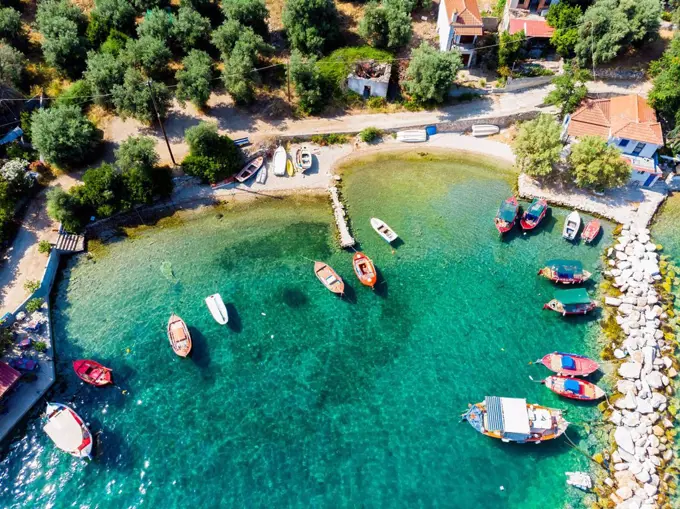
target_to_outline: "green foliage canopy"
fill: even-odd
[[[359,34],[373,46],[377,48],[386,48],[395,49],[406,45],[410,40],[412,34],[411,21],[411,17],[400,2],[393,1],[382,4],[372,0],[367,6],[364,15],[359,24]]]
[[[211,28],[209,19],[202,16],[195,10],[189,7],[180,7],[176,21],[172,26],[172,34],[182,52],[186,53],[200,44],[208,40]]]
[[[87,68],[83,76],[84,80],[88,83],[92,91],[92,95],[99,96],[93,99],[99,104],[111,105],[111,96],[109,96],[115,85],[122,84],[124,75],[125,67],[124,63],[119,59],[113,57],[109,54],[92,51],[88,53]]]
[[[123,83],[115,85],[112,90],[112,101],[117,113],[122,117],[131,116],[150,125],[155,119],[152,96],[145,77],[138,69],[130,68],[125,72]],[[171,97],[168,88],[162,83],[153,81],[151,86],[155,97],[159,113],[162,118],[166,116],[170,103]]]
[[[563,147],[560,137],[561,129],[560,125],[551,115],[541,114],[536,119],[522,123],[513,144],[513,148],[516,158],[516,166],[518,170],[532,176],[543,177],[550,175],[554,171],[554,166],[559,160]]]
[[[291,46],[305,54],[320,54],[339,38],[339,22],[337,10],[333,0],[288,0],[285,5],[282,18],[284,27]]]
[[[299,51],[293,51],[290,62],[290,76],[291,80],[294,84],[296,93],[299,99],[299,106],[302,112],[309,114],[321,111],[326,104],[328,95],[324,93],[324,82],[318,67],[316,58],[312,57],[306,60]]]
[[[267,20],[269,17],[269,13],[266,7],[264,0],[222,0],[222,9],[227,20],[236,21],[245,26],[250,27],[258,34],[264,38],[268,37],[268,31]]]
[[[194,49],[182,60],[183,69],[178,70],[176,74],[177,83],[176,96],[183,103],[186,101],[190,101],[199,108],[204,108],[210,96],[212,86],[213,66],[211,57],[206,52]]]
[[[230,176],[239,171],[243,164],[242,152],[228,136],[219,135],[215,124],[203,122],[186,130],[185,137],[190,148],[190,153],[182,163],[182,168],[185,173],[198,177],[207,182],[215,183]]]
[[[23,38],[24,34],[23,27],[21,23],[21,16],[19,12],[10,7],[0,8],[0,40],[4,40],[11,43],[18,44]]]
[[[0,41],[0,83],[11,87],[18,88],[21,86],[24,67],[26,60],[22,53],[11,46]]]
[[[407,92],[418,102],[432,101],[442,103],[447,95],[454,81],[459,70],[463,67],[462,60],[459,53],[455,51],[447,52],[440,52],[425,42],[412,51],[409,65],[406,72],[406,81],[404,85]]]
[[[560,117],[563,118],[568,114],[574,112],[587,94],[587,89],[585,82],[592,78],[589,72],[579,68],[578,63],[575,61],[570,64],[565,66],[563,74],[554,78],[552,82],[555,87],[547,96],[545,100],[546,104],[558,106],[560,109]]]
[[[619,187],[628,182],[631,172],[631,167],[621,157],[621,152],[615,147],[606,143],[602,138],[595,136],[585,136],[573,145],[569,160],[573,177],[577,186],[601,191],[608,188]]]
[[[579,6],[571,5],[564,1],[551,5],[546,19],[549,25],[555,29],[550,41],[555,48],[558,54],[565,58],[569,58],[574,56],[574,49],[579,38],[579,25],[583,16],[583,12]]]
[[[41,44],[45,60],[48,64],[63,70],[73,76],[79,74],[83,67],[89,40],[85,37],[86,19],[82,11],[68,0],[45,0],[39,3],[36,15],[36,23],[39,31],[43,37]]]

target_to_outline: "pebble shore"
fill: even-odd
[[[605,298],[605,304],[621,329],[620,340],[610,345],[614,356],[619,362],[615,392],[610,400],[613,406],[605,413],[606,419],[614,425],[610,475],[603,480],[608,489],[608,506],[613,503],[618,509],[650,509],[666,505],[672,486],[672,475],[664,470],[674,459],[673,438],[675,433],[670,399],[673,394],[672,379],[678,375],[673,358],[675,337],[670,326],[665,294],[670,294],[670,289],[663,288],[662,263],[659,258],[657,246],[651,241],[649,229],[628,225],[623,226],[615,245],[607,251],[607,267],[604,274],[613,289]]]

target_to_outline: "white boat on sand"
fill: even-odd
[[[43,429],[58,448],[78,458],[91,458],[93,443],[93,438],[89,430],[83,421],[77,413],[69,407],[60,403],[48,402],[46,410],[45,422]]]
[[[286,172],[287,154],[285,148],[282,146],[278,146],[274,153],[273,160],[274,171],[274,175],[279,176],[284,176]]]
[[[414,142],[423,142],[427,141],[427,133],[423,128],[418,130],[409,130],[401,131],[397,132],[396,141],[413,143]]]
[[[489,124],[482,124],[478,125],[472,125],[472,135],[478,137],[488,136],[499,133],[500,129],[498,126]]]
[[[217,323],[224,325],[228,322],[228,313],[225,305],[220,295],[221,294],[213,294],[206,298],[205,301],[211,314]]]
[[[390,228],[386,223],[381,220],[377,218],[371,218],[370,223],[374,230],[385,240],[390,243],[399,238],[395,231]]]
[[[263,164],[260,169],[257,175],[256,179],[256,183],[261,184],[265,184],[268,174],[267,164]]]
[[[567,217],[564,224],[563,232],[562,236],[566,239],[571,241],[575,239],[578,234],[581,224],[581,219],[579,213],[576,211],[572,211]]]

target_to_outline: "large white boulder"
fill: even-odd
[[[623,427],[617,427],[614,434],[614,438],[616,443],[622,450],[631,454],[635,454],[635,447],[631,433],[627,428]]]
[[[642,368],[641,364],[637,362],[627,362],[622,364],[619,368],[618,372],[620,376],[624,378],[633,379],[639,379]]]

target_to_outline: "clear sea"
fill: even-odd
[[[564,439],[538,445],[505,444],[480,435],[459,418],[469,404],[490,395],[524,397],[532,402],[568,409],[569,437],[583,446],[592,445],[583,423],[600,418],[596,407],[563,400],[528,378],[548,375],[547,370],[530,362],[557,349],[597,356],[598,317],[567,319],[542,308],[555,287],[535,274],[545,260],[559,257],[581,259],[587,269],[598,272],[602,250],[612,241],[610,223],[596,246],[567,243],[559,235],[567,211],[555,207],[535,233],[523,235],[518,230],[500,240],[492,221],[501,201],[512,193],[514,174],[490,161],[461,156],[381,156],[345,167],[341,186],[355,236],[379,269],[381,281],[375,291],[360,286],[351,268],[351,253],[339,249],[328,196],[274,199],[229,205],[160,221],[154,228],[139,228],[66,263],[52,298],[59,378],[50,399],[72,404],[99,437],[97,457],[88,465],[56,450],[43,432],[37,413],[17,434],[0,458],[0,507],[159,508],[267,507],[396,508],[430,507],[551,509],[580,504],[577,492],[566,485],[564,472],[591,468],[588,460]],[[113,368],[117,389],[83,386],[72,371],[71,361],[91,357]],[[164,330],[172,311],[187,321],[195,344],[191,359],[173,355]],[[311,259],[327,261],[345,279],[348,289],[344,300],[326,291],[313,274]],[[222,294],[231,316],[227,327],[214,323],[202,299],[216,291]],[[392,249],[368,225],[371,216],[380,217],[396,230],[402,240]]]

